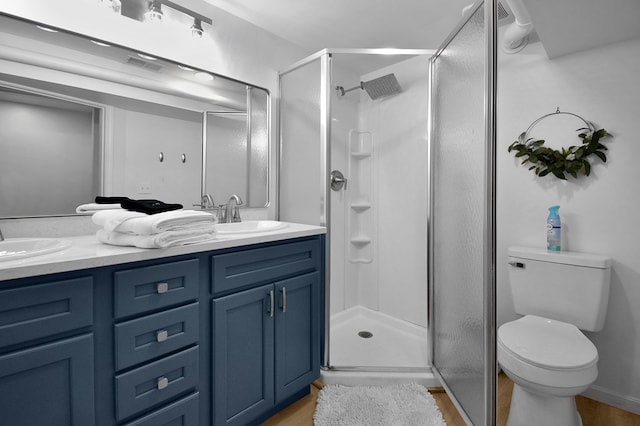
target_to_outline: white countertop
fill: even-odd
[[[160,249],[144,249],[109,245],[99,242],[95,235],[64,238],[72,242],[71,247],[62,251],[39,256],[10,261],[0,262],[0,281],[62,272],[73,271],[118,264],[162,258],[255,244],[322,234],[326,234],[326,228],[317,226],[289,223],[287,227],[269,232],[246,234],[232,234],[218,235],[214,240],[203,243]]]

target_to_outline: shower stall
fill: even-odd
[[[366,49],[325,49],[297,63],[279,74],[279,125],[278,216],[280,220],[327,226],[326,283],[323,376],[325,383],[359,384],[410,381],[432,386],[443,386],[468,424],[495,425],[496,360],[495,273],[495,91],[497,0],[466,7],[463,19],[438,50]]]
[[[428,73],[431,51],[374,49],[360,50],[334,49],[322,51],[295,65],[280,75],[281,117],[280,220],[330,224],[328,271],[329,275],[325,366],[331,370],[379,372],[429,372],[428,321],[427,259],[428,167]],[[330,178],[329,189],[321,194],[325,174]],[[326,146],[322,146],[320,134],[326,130]]]

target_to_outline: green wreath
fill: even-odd
[[[527,132],[523,132],[518,139],[508,147],[508,152],[515,151],[515,158],[523,158],[521,165],[529,163],[533,164],[527,170],[534,170],[537,176],[545,176],[551,173],[556,177],[563,180],[567,180],[566,173],[577,179],[579,174],[589,175],[592,167],[587,158],[593,154],[604,162],[608,161],[604,152],[608,149],[599,141],[611,135],[604,129],[595,130],[586,127],[578,129],[578,136],[582,141],[582,145],[563,148],[559,151],[544,146],[545,141],[527,137]]]

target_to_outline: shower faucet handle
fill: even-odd
[[[330,175],[331,179],[330,181],[331,189],[335,191],[338,191],[342,189],[346,190],[347,188],[347,180],[342,173],[338,170],[333,170]]]

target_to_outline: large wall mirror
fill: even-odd
[[[33,23],[0,14],[0,190],[0,218],[63,215],[75,214],[77,206],[91,202],[97,195],[122,196],[138,199],[153,199],[182,204],[187,208],[200,203],[203,194],[210,194],[217,204],[224,204],[233,193],[243,199],[245,207],[266,207],[269,203],[269,94],[267,90],[163,59],[152,57],[121,47],[99,43],[74,34],[43,31]]]

